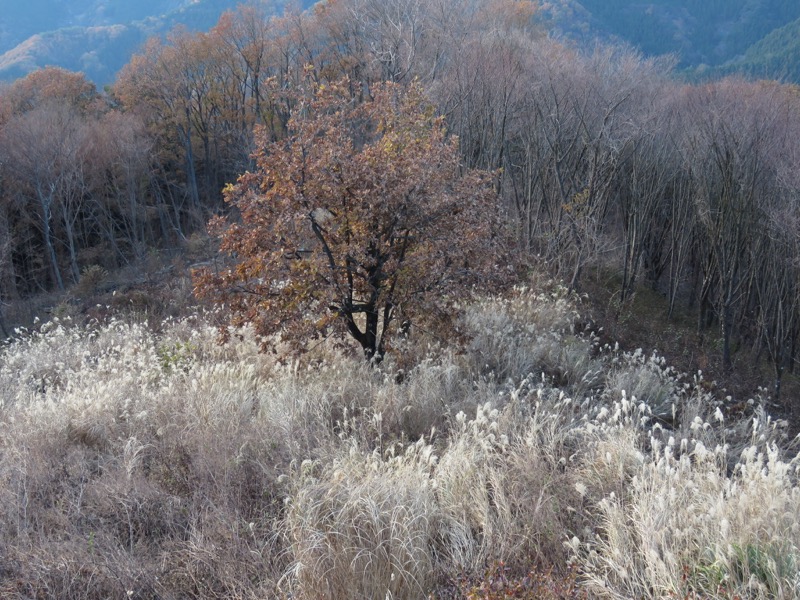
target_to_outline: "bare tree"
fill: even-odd
[[[607,235],[609,215],[618,190],[618,177],[633,154],[642,125],[641,95],[657,66],[630,53],[601,50],[586,59],[548,40],[529,42],[529,53],[524,69],[527,77],[520,85],[522,99],[514,129],[516,135],[508,143],[509,158],[502,166],[506,172],[504,193],[512,198],[522,225],[523,238],[527,247],[538,254],[573,287],[578,287],[583,269],[608,250]]]
[[[9,332],[5,322],[5,310],[6,302],[10,299],[15,299],[18,295],[11,253],[13,248],[11,230],[9,226],[8,218],[4,198],[4,194],[0,193],[0,228],[0,330],[5,338],[9,337]],[[0,192],[3,192],[2,183],[2,177],[0,174]]]
[[[774,93],[760,86],[737,81],[727,81],[691,90],[688,107],[693,117],[683,135],[683,149],[686,165],[692,180],[696,220],[702,234],[705,250],[702,285],[700,293],[701,303],[707,298],[717,314],[722,342],[722,358],[724,367],[729,370],[732,365],[731,341],[736,325],[736,311],[745,306],[752,292],[754,270],[761,268],[751,251],[768,232],[768,201],[774,176],[772,160],[774,143],[781,137],[779,113],[775,112]]]
[[[87,125],[87,133],[81,152],[82,163],[88,166],[86,176],[86,200],[88,207],[86,218],[97,231],[98,235],[113,251],[115,259],[126,263],[130,258],[143,259],[148,243],[157,242],[151,230],[155,221],[161,237],[170,237],[166,211],[154,203],[149,194],[151,188],[150,157],[153,150],[153,142],[140,119],[136,115],[111,112]]]
[[[79,278],[76,249],[75,228],[82,200],[82,167],[79,156],[79,151],[83,130],[81,118],[72,107],[53,103],[47,103],[11,119],[6,125],[2,133],[2,143],[4,150],[4,166],[6,173],[11,174],[16,185],[13,192],[31,204],[38,216],[38,226],[50,265],[52,277],[58,288],[62,290],[66,287],[57,255],[56,231],[59,227],[65,232],[69,269],[73,282]]]

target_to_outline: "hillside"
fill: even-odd
[[[600,600],[638,599],[791,600],[800,597],[800,458],[794,433],[800,429],[800,96],[795,85],[733,78],[696,85],[675,79],[669,62],[604,44],[585,52],[541,31],[534,4],[525,0],[332,0],[315,10],[269,19],[263,7],[240,6],[207,32],[177,31],[137,52],[103,94],[81,73],[45,67],[0,87],[0,595],[3,600],[193,599]],[[124,39],[128,25],[81,21],[77,13],[26,46],[78,53],[81,33],[92,27],[98,44]],[[583,5],[572,4],[576,19],[597,20]]]
[[[543,3],[542,15],[557,34],[590,45],[597,40],[626,43],[650,56],[673,54],[678,58],[678,66],[682,69],[703,69],[729,64],[723,73],[744,71],[749,72],[759,69],[750,58],[740,62],[741,56],[761,53],[760,47],[753,47],[771,33],[800,18],[800,3],[784,0],[762,0],[755,2],[743,0],[726,0],[699,2],[687,0],[661,0],[657,2],[644,2],[633,0],[556,0]],[[763,42],[772,47],[772,52],[782,52],[782,44],[793,45],[794,40],[788,31]],[[770,73],[771,66],[765,66],[765,73]],[[790,65],[789,71],[797,67]]]
[[[190,3],[183,0],[145,0],[133,3],[112,2],[108,0],[76,0],[69,2],[54,0],[32,0],[24,3],[9,3],[4,9],[3,19],[0,25],[0,51],[6,52],[34,35],[53,31],[67,27],[92,27],[131,23],[153,17],[166,15]]]
[[[137,27],[122,25],[62,28],[57,30],[34,35],[7,52],[0,56],[0,75],[7,79],[17,79],[45,65],[54,65],[85,73],[92,80],[100,85],[112,82],[117,72],[129,59],[132,53],[143,43],[147,36],[145,31]]]
[[[681,378],[657,356],[621,352],[573,332],[582,308],[575,296],[543,279],[504,298],[485,298],[466,307],[460,322],[470,341],[448,344],[422,333],[408,340],[397,357],[375,368],[327,343],[299,360],[260,351],[249,327],[222,347],[209,317],[201,313],[147,327],[136,312],[84,327],[57,320],[0,348],[0,532],[4,541],[0,591],[3,598],[57,597],[67,600],[111,598],[395,598],[572,600],[602,598],[796,598],[799,498],[793,457],[779,449],[783,429],[755,405],[746,419],[723,414],[699,378]]]
[[[177,25],[182,25],[193,31],[206,31],[216,23],[223,12],[234,9],[241,0],[150,0],[146,2],[122,3],[105,0],[82,0],[74,2],[60,2],[56,0],[36,0],[29,3],[16,3],[4,12],[4,18],[0,27],[0,80],[13,80],[43,66],[57,66],[84,73],[100,87],[112,83],[118,71],[129,61],[131,56],[150,36],[163,34]],[[267,2],[270,11],[280,12],[285,2]]]
[[[722,66],[717,70],[718,74],[725,75],[735,73],[743,73],[751,77],[774,79],[791,82],[800,83],[800,18],[788,24],[775,30],[747,50],[743,57]]]
[[[715,76],[738,72],[794,80],[792,74],[799,70],[790,23],[800,17],[800,3],[784,0],[735,0],[698,3],[690,0],[660,0],[654,3],[631,0],[553,0],[539,3],[539,20],[554,36],[569,39],[590,48],[598,41],[629,44],[647,56],[675,55],[681,70]],[[240,0],[154,0],[132,3],[117,3],[106,0],[81,0],[74,2],[35,0],[9,6],[0,25],[0,79],[13,80],[43,66],[52,65],[85,72],[89,78],[100,86],[111,83],[116,74],[148,37],[163,34],[178,23],[196,31],[207,30],[215,24],[222,13],[239,5]],[[281,12],[286,1],[265,3],[270,12]],[[315,0],[304,0],[298,5],[304,9],[313,5]]]

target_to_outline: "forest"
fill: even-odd
[[[746,73],[760,77],[798,82],[785,70],[773,68],[777,65],[763,65],[760,71],[756,72],[739,64],[745,54],[756,52],[763,40],[800,17],[800,9],[795,2],[780,0],[760,0],[754,3],[743,0],[697,2],[682,0],[662,0],[647,3],[628,0],[554,0],[541,3],[540,17],[556,34],[572,40],[580,40],[584,47],[591,47],[598,39],[613,43],[629,44],[648,56],[673,55],[680,71],[687,77],[709,77],[709,70],[718,79],[721,73]],[[791,56],[783,56],[784,61],[792,61]]]
[[[742,57],[735,61],[716,70],[718,74],[730,74],[734,72],[747,75],[751,77],[779,79],[783,81],[796,82],[800,79],[800,72],[797,67],[800,63],[800,52],[798,48],[797,33],[800,28],[800,18],[773,31],[757,43],[750,47]]]
[[[796,392],[800,316],[800,88],[774,81],[734,78],[690,84],[674,76],[674,64],[611,45],[584,52],[551,37],[537,23],[537,6],[527,0],[334,0],[275,17],[257,2],[228,13],[207,33],[175,29],[166,40],[150,39],[107,90],[99,91],[83,74],[47,67],[0,89],[0,356],[0,597],[19,599],[181,598],[606,599],[764,600],[800,597],[800,488],[797,475]],[[757,388],[727,389],[725,381],[755,365],[767,369]],[[636,346],[618,342],[630,330],[643,331]],[[659,352],[653,340],[672,342],[670,357]]]
[[[464,166],[496,172],[498,196],[514,227],[519,253],[578,291],[590,272],[613,276],[618,302],[624,304],[640,284],[665,296],[667,317],[677,310],[694,313],[698,333],[718,337],[724,369],[731,369],[736,355],[769,360],[774,372],[773,393],[778,396],[784,371],[795,369],[800,328],[797,281],[800,252],[798,244],[798,89],[791,85],[730,79],[689,86],[672,79],[669,64],[610,46],[583,54],[549,38],[534,24],[535,6],[526,1],[440,3],[421,6],[400,0],[387,4],[361,0],[326,3],[309,12],[270,18],[255,4],[224,15],[211,32],[191,34],[177,28],[164,43],[154,38],[130,62],[107,93],[100,93],[80,74],[51,68],[36,72],[3,88],[0,115],[1,232],[0,265],[4,334],[25,321],[16,315],[35,295],[74,288],[82,278],[139,262],[160,249],[185,247],[203,238],[209,218],[226,212],[221,189],[253,166],[254,128],[260,128],[262,141],[284,137],[292,108],[290,93],[309,77],[318,83],[348,78],[355,98],[367,98],[378,82],[419,83],[459,143]]]

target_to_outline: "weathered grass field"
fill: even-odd
[[[546,284],[536,290],[520,289],[509,299],[490,298],[469,308],[461,326],[469,341],[448,346],[423,334],[412,335],[399,355],[374,368],[323,344],[301,360],[282,363],[279,355],[261,354],[248,331],[223,347],[204,316],[165,322],[156,330],[122,319],[84,328],[56,321],[5,346],[0,357],[0,591],[2,598],[321,598],[416,599],[430,597],[504,598],[502,585],[485,586],[486,570],[521,577],[532,570],[543,575],[535,593],[518,580],[517,597],[668,598],[794,598],[800,595],[800,495],[795,457],[779,426],[754,404],[751,416],[731,423],[695,378],[680,378],[657,358],[600,347],[593,335],[575,335],[580,306],[563,289]],[[574,585],[557,587],[567,577]]]

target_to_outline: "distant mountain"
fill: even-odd
[[[767,78],[800,83],[800,18],[786,25],[773,31],[748,49],[744,56],[717,69],[722,74],[741,73],[758,78]]]
[[[800,0],[538,0],[540,21],[555,35],[590,47],[598,41],[628,44],[649,56],[669,54],[677,57],[679,69],[691,76],[707,77],[735,73],[800,82]],[[224,11],[235,8],[243,0],[24,0],[0,0],[0,79],[11,80],[42,66],[53,65],[83,72],[99,86],[113,82],[117,72],[148,37],[165,33],[179,23],[196,32],[210,29]],[[262,3],[279,13],[289,0],[250,0]],[[313,5],[316,0],[302,0],[303,9]]]
[[[116,73],[130,58],[133,53],[148,36],[147,30],[134,26],[116,25],[89,27],[70,27],[33,35],[12,49],[0,56],[0,77],[9,80],[21,77],[38,68],[49,65],[61,66],[72,70],[84,72],[90,79],[100,86],[113,82]]]
[[[679,69],[709,73],[752,72],[763,67],[762,76],[781,77],[781,73],[794,72],[800,65],[790,48],[798,44],[798,26],[791,24],[800,18],[800,0],[542,0],[541,18],[555,34],[588,45],[598,41],[626,43],[650,56],[669,54],[676,56]],[[773,70],[769,60],[764,63],[764,45],[769,46],[769,56],[780,56],[781,69]],[[794,66],[787,65],[786,61],[794,61]]]
[[[11,80],[22,76],[40,67],[52,65],[83,72],[99,86],[113,82],[117,72],[148,37],[165,33],[180,23],[195,32],[207,30],[215,25],[222,13],[235,8],[243,0],[143,0],[129,1],[99,0],[27,0],[23,2],[0,0],[3,5],[0,15],[0,79]],[[282,11],[286,0],[264,2],[275,11]],[[312,5],[314,0],[304,0],[304,7]]]

